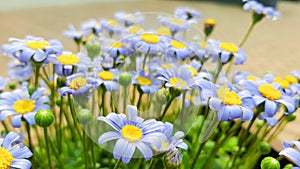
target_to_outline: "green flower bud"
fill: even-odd
[[[99,44],[96,42],[92,43],[86,43],[86,49],[89,57],[92,59],[99,55],[100,51],[100,44]]]
[[[32,87],[29,87],[28,90],[29,95],[32,95],[35,91],[36,90]]]
[[[159,103],[164,104],[167,102],[167,98],[169,94],[168,90],[164,88],[159,89],[156,93],[156,98]]]
[[[16,88],[16,84],[14,83],[9,83],[9,89],[14,90]]]
[[[286,116],[286,120],[289,122],[291,122],[297,119],[295,118],[297,117],[295,113],[291,113],[293,114],[290,114]]]
[[[56,105],[60,106],[62,102],[63,101],[59,98],[60,99],[56,99],[55,103],[56,101]]]
[[[290,169],[294,167],[292,164],[289,164],[285,165],[283,169]]]
[[[122,86],[126,87],[131,84],[132,80],[132,79],[131,75],[127,72],[124,72],[120,74],[119,78],[119,82]]]
[[[206,36],[206,37],[210,36],[213,31],[214,27],[215,27],[215,23],[214,19],[207,19],[204,24],[204,32]]]
[[[262,127],[263,124],[264,126],[264,121],[260,120],[261,121],[256,122],[256,127],[258,128]]]
[[[54,115],[52,111],[48,109],[44,109],[37,111],[37,112],[34,118],[35,118],[36,124],[41,127],[45,128],[50,126],[54,121]]]
[[[275,158],[271,157],[265,157],[261,162],[261,169],[280,169],[280,164]]]
[[[86,109],[82,109],[77,113],[77,117],[80,123],[81,122],[83,124],[85,124],[89,122],[93,117],[93,114],[89,111],[91,110]]]
[[[271,148],[269,144],[270,143],[268,143],[264,141],[263,140],[260,144],[260,151],[263,155],[267,154],[271,152]]]

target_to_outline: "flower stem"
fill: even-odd
[[[242,47],[244,45],[252,31],[256,23],[257,22],[252,22],[252,23],[248,29],[247,33],[246,34],[243,39],[239,45],[239,47]]]
[[[73,100],[72,95],[68,94],[68,101],[70,109],[74,124],[74,126],[76,129],[78,135],[80,139],[81,140],[82,140],[81,133],[79,129],[77,120],[76,115],[76,113]]]
[[[167,103],[164,110],[162,115],[158,118],[158,121],[162,121],[165,116],[167,111],[171,104],[174,99],[175,98],[171,98]]]
[[[119,159],[116,163],[113,169],[118,169],[121,163],[121,159]]]
[[[123,86],[123,93],[124,91],[123,96],[123,113],[126,114],[126,107],[127,103],[126,105],[127,101],[126,99],[127,97],[127,86]]]
[[[52,166],[51,161],[50,151],[49,144],[49,140],[47,132],[47,128],[44,128],[44,134],[46,145],[46,149],[48,162],[49,168],[53,168],[50,166]]]
[[[36,65],[35,63],[35,81],[34,88],[37,89],[38,88],[38,84],[40,71],[41,66],[38,62]]]
[[[88,155],[87,150],[88,152],[86,144],[86,135],[84,129],[82,129],[83,131],[82,130],[83,134],[83,143],[82,141],[83,146],[84,156],[85,168],[88,169]]]

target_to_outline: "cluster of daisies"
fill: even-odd
[[[186,7],[180,7],[175,10],[174,15],[161,15],[157,17],[160,27],[149,29],[142,27],[146,17],[140,12],[133,13],[119,12],[115,13],[114,19],[91,19],[81,24],[79,30],[72,25],[64,32],[65,36],[74,40],[78,47],[78,52],[65,51],[63,45],[57,40],[48,40],[39,37],[27,36],[23,39],[9,38],[10,43],[2,46],[3,53],[15,59],[9,66],[9,79],[4,78],[0,80],[0,88],[2,92],[9,80],[19,81],[22,86],[10,92],[3,92],[0,96],[0,121],[5,120],[8,116],[12,116],[11,121],[12,125],[17,128],[21,127],[23,121],[34,127],[36,123],[34,117],[38,110],[51,109],[47,87],[55,88],[61,96],[69,95],[90,97],[93,89],[99,89],[109,92],[118,91],[123,84],[134,86],[136,90],[142,94],[154,95],[163,90],[169,91],[163,94],[170,103],[176,98],[180,98],[188,93],[185,106],[194,105],[203,105],[216,112],[220,122],[238,119],[245,121],[252,120],[257,117],[265,121],[268,126],[275,126],[278,121],[277,113],[282,112],[286,115],[292,114],[299,107],[300,85],[300,74],[295,71],[285,77],[277,77],[271,74],[267,74],[261,78],[246,72],[239,72],[233,75],[232,79],[228,79],[222,69],[232,63],[236,65],[244,64],[247,57],[242,48],[230,42],[224,42],[208,38],[216,24],[213,19],[206,20],[204,24],[204,40],[185,40],[185,33],[192,29],[192,24],[197,24],[201,16],[199,11]],[[125,163],[129,163],[137,148],[146,160],[150,160],[154,154],[165,152],[170,165],[180,165],[182,158],[181,149],[188,149],[187,144],[183,143],[184,132],[178,131],[173,135],[173,124],[166,122],[162,122],[164,114],[157,119],[145,120],[138,116],[138,108],[134,105],[129,105],[127,114],[117,113],[110,113],[106,116],[99,116],[98,120],[107,123],[115,130],[103,133],[99,136],[98,143],[103,144],[112,140],[117,140],[113,152],[114,158],[121,160]],[[0,140],[0,165],[16,167],[21,164],[30,167],[30,163],[24,159],[32,155],[28,148],[20,144],[12,144],[18,140],[16,133],[9,133],[4,140]],[[281,15],[272,8],[266,7],[255,1],[246,1],[244,9],[266,18],[277,18]],[[32,91],[28,83],[21,83],[32,80],[36,85]],[[217,69],[213,70],[208,69],[211,62],[217,64]],[[47,71],[52,64],[54,73],[49,77]],[[22,154],[14,150],[21,149]],[[124,81],[124,72],[127,73]]]

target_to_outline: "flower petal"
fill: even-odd
[[[146,161],[147,161],[152,158],[153,154],[152,149],[147,145],[141,142],[137,142],[136,145],[139,150],[143,155]]]
[[[122,137],[120,133],[115,131],[108,131],[110,132],[106,132],[101,135],[98,140],[98,144],[102,144],[108,141],[121,138]]]

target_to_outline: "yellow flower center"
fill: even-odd
[[[27,46],[35,50],[39,49],[44,50],[45,47],[50,46],[50,43],[46,41],[27,41],[29,42],[25,42]]]
[[[162,148],[164,149],[168,148],[169,144],[167,141],[162,141]]]
[[[82,87],[87,85],[87,82],[85,78],[79,77],[74,79],[73,79],[70,84],[70,88],[76,90],[77,90]]]
[[[115,75],[111,72],[107,71],[103,71],[99,73],[98,76],[100,78],[103,80],[113,80],[114,76]]]
[[[281,96],[281,95],[280,91],[272,86],[273,85],[268,84],[264,84],[259,86],[259,90],[260,94],[266,98],[270,99],[271,100],[276,100],[280,98]]]
[[[33,112],[35,108],[35,101],[33,100],[19,100],[15,102],[14,103],[13,107],[15,111],[19,114],[25,114],[31,112]]]
[[[123,43],[121,42],[112,42],[111,41],[110,46],[115,48],[119,48],[123,47]]]
[[[152,81],[150,79],[143,77],[137,77],[136,79],[141,86],[148,86],[152,84]]]
[[[210,18],[205,21],[205,25],[214,26],[215,24],[215,20]]]
[[[109,25],[113,26],[117,26],[118,25],[117,21],[113,20],[109,20],[108,23]]]
[[[166,70],[171,69],[172,69],[172,65],[168,63],[164,63],[166,64],[162,64],[162,68]]]
[[[145,33],[141,35],[142,40],[148,43],[154,43],[152,44],[158,43],[160,39],[159,38],[158,36],[150,33]]]
[[[195,70],[192,66],[188,66],[188,68],[191,72],[193,77],[197,75],[197,73],[198,73],[196,69]]]
[[[287,75],[285,78],[285,80],[286,80],[290,83],[292,84],[297,83],[298,83],[298,79],[291,75]]]
[[[131,34],[135,34],[138,33],[138,32],[143,30],[143,28],[139,26],[134,26],[130,27],[130,28],[128,32]]]
[[[157,34],[166,35],[167,36],[171,36],[171,32],[169,28],[167,27],[161,27],[157,29]]]
[[[172,40],[170,43],[172,47],[179,49],[183,49],[187,47],[186,46],[185,44],[175,40]]]
[[[7,149],[3,148],[0,145],[0,169],[9,169],[11,165],[11,164],[14,159],[11,152],[10,153]]]
[[[177,24],[181,25],[184,24],[184,21],[176,18],[170,18],[170,20],[169,21],[174,23]]]
[[[256,82],[257,80],[257,78],[253,76],[246,76],[246,79],[252,81]]]
[[[61,55],[57,58],[58,62],[62,63],[60,64],[69,65],[74,65],[78,63],[79,62],[79,58],[78,56],[74,54],[70,54],[68,55],[62,54],[64,55]]]
[[[170,78],[170,84],[171,84],[175,87],[179,89],[181,89],[183,87],[187,86],[186,80],[185,82],[183,79],[175,77],[171,77],[173,78]]]
[[[135,142],[141,139],[143,135],[142,132],[143,131],[139,128],[135,126],[128,124],[126,125],[121,129],[121,133],[123,137],[127,140],[131,142]]]
[[[228,105],[240,105],[242,104],[242,100],[238,94],[234,91],[230,91],[230,89],[228,88],[221,88],[217,90],[217,94],[218,98],[220,98],[223,102],[223,104]]]
[[[274,78],[274,82],[281,84],[281,87],[284,89],[289,88],[290,84],[289,81],[286,80],[279,77],[275,77],[277,78]]]
[[[223,42],[221,43],[220,43],[219,47],[222,49],[232,53],[238,52],[238,47],[231,43],[227,42]]]
[[[207,47],[207,43],[205,41],[201,41],[200,43],[199,41],[199,45],[203,48],[206,48]]]

